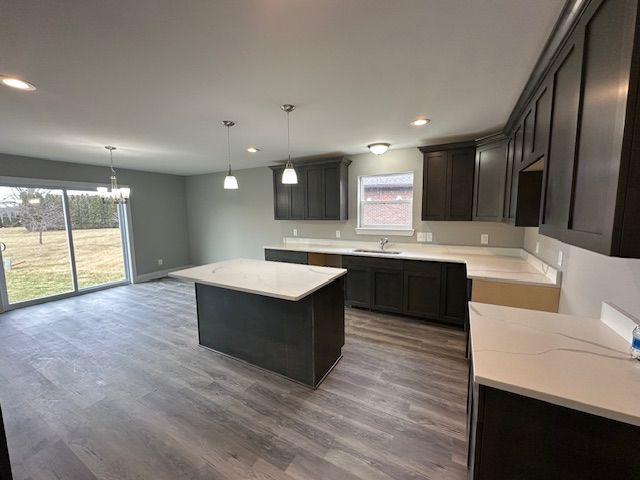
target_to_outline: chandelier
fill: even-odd
[[[117,148],[114,146],[104,146],[109,151],[110,157],[110,168],[111,172],[110,181],[110,187],[98,187],[97,190],[98,194],[104,203],[126,204],[130,195],[130,188],[126,187],[118,187],[116,172],[113,166],[113,152]]]

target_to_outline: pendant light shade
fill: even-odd
[[[110,180],[110,187],[97,187],[97,193],[104,203],[126,204],[129,199],[131,191],[129,187],[118,187],[116,172],[113,165],[113,152],[117,148],[114,146],[105,146],[105,149],[109,151],[110,157],[110,169],[111,173]]]
[[[224,189],[229,190],[235,190],[239,188],[237,180],[235,176],[229,174],[225,177],[224,182]]]
[[[298,182],[297,175],[295,169],[291,166],[287,166],[283,172],[282,177],[282,183],[285,184],[297,184]]]
[[[230,139],[230,128],[236,124],[232,121],[226,120],[221,123],[227,128],[228,160],[228,172],[224,180],[223,188],[226,190],[236,190],[239,188],[238,183],[236,177],[232,174],[231,167]]]
[[[285,104],[280,107],[287,115],[287,133],[288,155],[288,160],[285,166],[282,176],[281,180],[282,184],[298,184],[297,174],[294,168],[291,160],[290,137],[290,124],[289,115],[296,107],[290,104]]]

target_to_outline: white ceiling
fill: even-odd
[[[561,10],[562,0],[115,0],[24,1],[0,0],[0,74],[15,74],[39,87],[33,94],[0,87],[0,152],[93,164],[106,164],[105,144],[117,145],[116,166],[171,173],[193,174],[225,170],[226,134],[220,122],[228,118],[238,123],[231,131],[234,168],[271,164],[286,157],[286,121],[279,105],[291,102],[299,107],[292,115],[292,148],[295,158],[329,153],[364,154],[368,142],[387,141],[395,148],[405,148],[491,132],[504,124]],[[433,123],[420,129],[408,125],[418,115],[427,115]],[[254,144],[263,150],[253,156],[244,149]]]

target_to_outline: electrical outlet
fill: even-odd
[[[558,254],[558,266],[562,266],[563,260],[563,251],[559,251]]]
[[[536,242],[535,249],[535,253],[538,254],[539,252],[540,243],[538,242]]]
[[[426,242],[426,232],[417,232],[417,241],[420,242]]]
[[[293,236],[296,237],[298,236],[298,231],[297,229],[293,229]]]
[[[337,239],[341,238],[341,232],[340,230],[336,230],[335,234],[336,238],[339,238]]]
[[[489,243],[489,235],[487,234],[481,234],[481,244],[486,245]]]
[[[426,235],[426,241],[429,242],[433,242],[433,233],[431,232],[427,232]]]
[[[157,260],[158,265],[161,266],[163,265],[163,259],[161,258]]]

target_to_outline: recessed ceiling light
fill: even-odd
[[[4,76],[0,76],[0,80],[3,84],[12,88],[21,90],[26,91],[33,91],[37,88],[32,84],[22,80],[15,77]]]
[[[368,147],[371,153],[373,153],[377,155],[381,155],[383,154],[389,149],[390,145],[389,143],[378,142],[378,143],[369,144]]]
[[[256,147],[248,147],[247,150],[247,152],[252,153],[256,153],[260,151],[260,149]]]
[[[431,122],[431,120],[426,118],[420,118],[415,120],[410,123],[411,126],[423,126]]]

